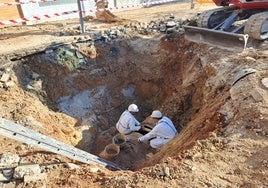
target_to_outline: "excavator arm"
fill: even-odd
[[[198,17],[196,25],[184,25],[185,33],[185,38],[191,41],[208,44],[210,45],[228,49],[233,50],[243,50],[246,48],[247,44],[249,38],[261,40],[267,39],[268,27],[268,0],[250,1],[228,0],[214,0],[215,4],[223,7],[202,12]],[[241,7],[248,7],[246,8],[239,8]]]

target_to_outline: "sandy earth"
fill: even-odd
[[[133,33],[135,40],[130,37],[108,43],[96,42],[93,48],[88,49],[83,45],[78,47],[88,55],[90,64],[87,68],[74,72],[54,65],[44,60],[47,56],[43,54],[17,59],[17,54],[23,54],[38,48],[61,42],[71,43],[79,37],[78,20],[57,21],[28,26],[14,26],[0,28],[1,76],[5,71],[10,74],[9,82],[1,82],[0,94],[0,113],[2,118],[11,120],[61,141],[98,155],[111,140],[116,133],[114,125],[120,114],[130,102],[137,102],[142,112],[138,118],[145,124],[150,124],[149,115],[152,109],[158,108],[173,120],[180,134],[159,150],[153,150],[146,144],[137,143],[135,134],[131,138],[132,142],[126,144],[118,156],[110,161],[127,168],[127,170],[115,171],[100,166],[80,163],[0,136],[1,153],[10,152],[19,155],[24,163],[35,163],[40,165],[47,176],[44,180],[29,182],[13,179],[7,182],[0,183],[0,187],[169,187],[238,187],[261,188],[268,187],[268,89],[265,81],[268,76],[268,50],[250,48],[238,53],[208,46],[192,43],[184,39],[183,35],[176,33],[169,35],[144,35]],[[142,23],[161,18],[165,18],[172,14],[179,18],[186,19],[209,7],[204,6],[190,9],[190,4],[181,4],[177,3],[117,13],[118,18],[127,19],[122,22],[106,23],[93,20],[86,23],[87,31],[93,32],[130,23]],[[82,91],[106,85],[106,95],[94,90],[92,95],[103,99],[94,105],[94,112],[77,118],[61,112],[55,101],[62,96],[70,95],[75,96]],[[26,86],[34,72],[41,76],[43,86],[38,90],[28,90]],[[129,91],[134,84],[136,98],[124,100],[119,88]],[[241,72],[253,69],[253,73],[240,78]],[[77,164],[75,168],[68,166],[67,162]],[[98,74],[93,72],[102,69]],[[13,57],[13,64],[9,59]],[[109,103],[109,108],[104,105]],[[93,129],[97,125],[98,129]]]

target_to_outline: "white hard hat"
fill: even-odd
[[[162,113],[158,110],[156,110],[152,112],[151,117],[154,118],[162,118]]]
[[[129,104],[128,111],[133,112],[139,112],[138,106],[135,104],[131,104],[130,106]]]

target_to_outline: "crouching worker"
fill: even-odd
[[[172,122],[168,117],[162,116],[162,113],[158,110],[156,110],[152,112],[151,117],[155,121],[156,125],[150,132],[143,136],[139,138],[138,139],[139,142],[146,142],[150,141],[150,146],[153,148],[158,148],[164,145],[165,144],[175,136],[178,134],[178,133]]]
[[[130,105],[129,105],[128,109],[123,112],[120,117],[116,125],[117,130],[122,134],[126,135],[129,134],[134,131],[139,131],[141,128],[140,123],[134,116],[135,114],[139,112],[138,106],[136,104],[132,104]]]

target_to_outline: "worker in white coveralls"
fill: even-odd
[[[116,125],[117,130],[122,134],[126,135],[129,134],[134,131],[139,131],[141,128],[140,122],[134,117],[135,114],[139,112],[138,106],[135,104],[131,104],[127,107],[129,108],[123,112],[120,117]]]
[[[148,133],[143,136],[138,138],[138,141],[141,142],[145,142],[150,141],[150,146],[153,148],[158,148],[164,145],[165,144],[175,136],[178,134],[178,133],[172,121],[167,117],[163,116],[161,112],[158,110],[152,111],[151,118],[153,118],[156,124],[154,128]]]

